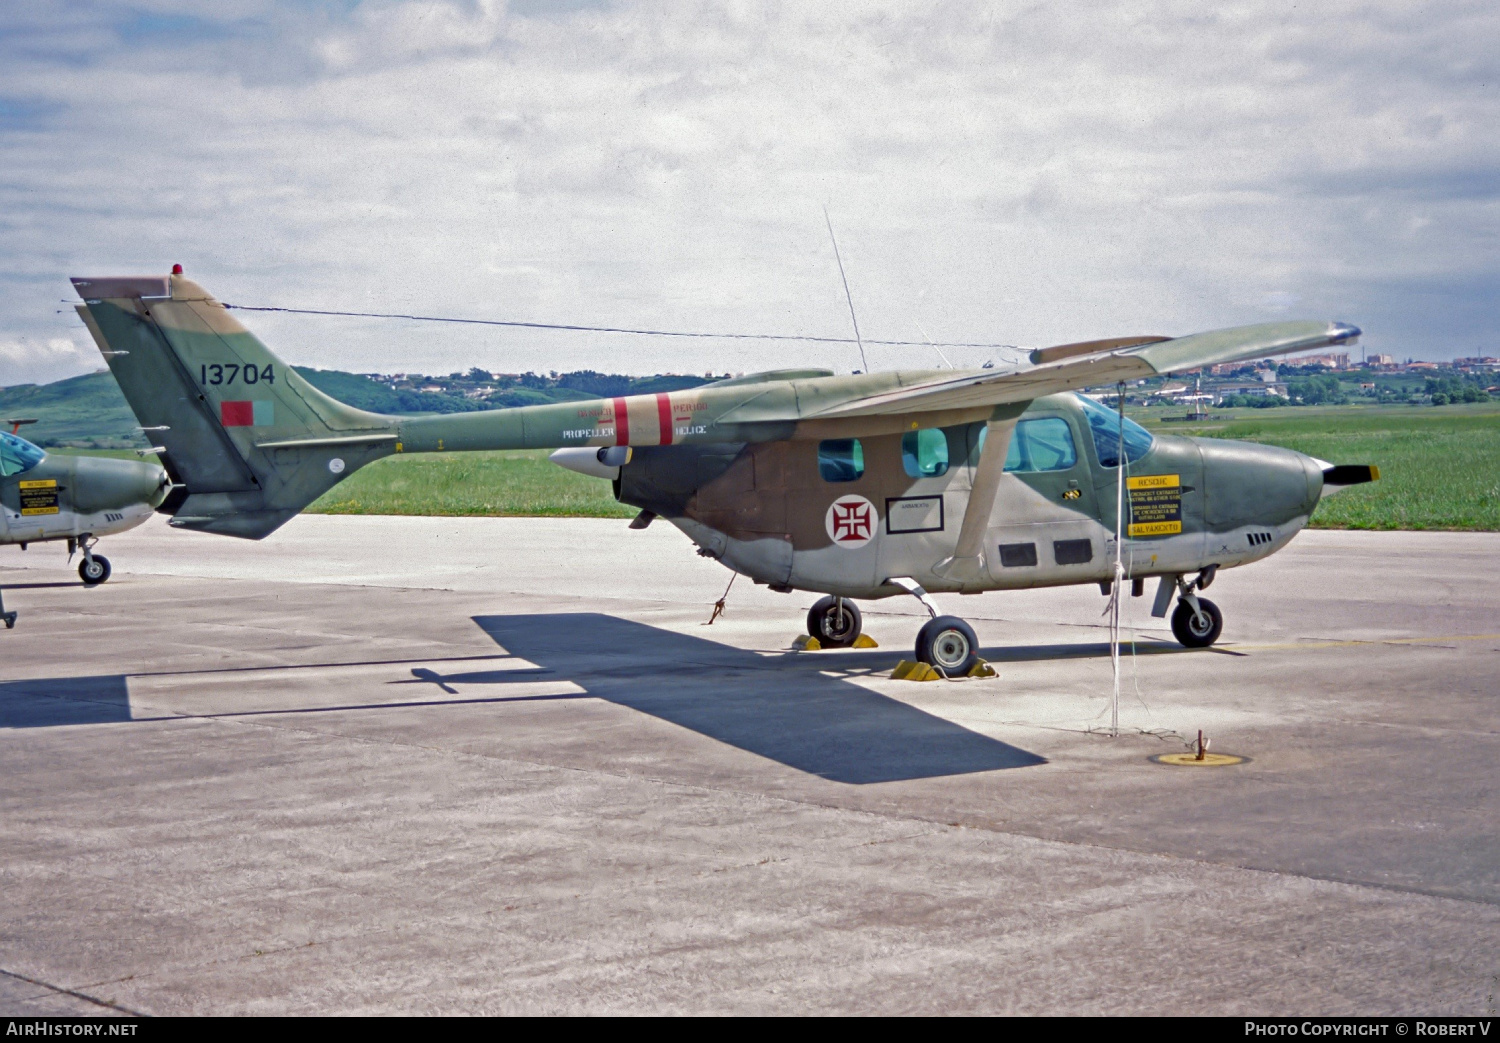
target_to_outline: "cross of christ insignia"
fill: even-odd
[[[869,540],[872,536],[872,507],[866,503],[834,504],[833,511],[834,540],[841,542],[855,540]]]

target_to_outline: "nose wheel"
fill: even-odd
[[[807,621],[807,632],[825,648],[842,648],[851,647],[862,631],[862,616],[855,602],[842,598],[830,596],[821,599],[809,610]]]
[[[112,571],[110,563],[107,558],[99,555],[94,555],[85,550],[85,556],[78,569],[80,577],[85,585],[92,587],[103,583],[109,579]]]
[[[1196,607],[1186,599],[1180,599],[1171,617],[1171,628],[1180,643],[1189,648],[1200,648],[1212,646],[1221,635],[1223,626],[1223,615],[1215,603],[1203,597],[1195,597]]]

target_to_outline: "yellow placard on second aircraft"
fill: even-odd
[[[1148,537],[1180,534],[1182,529],[1181,496],[1182,492],[1179,474],[1138,476],[1127,478],[1126,483],[1129,499],[1129,521],[1127,533],[1129,537]]]
[[[20,497],[21,515],[26,516],[59,514],[58,488],[56,480],[32,480],[18,483]]]

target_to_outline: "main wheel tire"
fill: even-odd
[[[1197,601],[1206,620],[1200,618],[1186,601],[1179,600],[1171,619],[1172,632],[1185,647],[1201,648],[1213,645],[1221,635],[1223,624],[1222,613],[1215,603],[1203,597],[1198,597]]]
[[[807,630],[824,648],[850,647],[862,632],[862,614],[853,601],[828,596],[821,599],[810,609],[807,619]]]
[[[103,583],[109,579],[112,571],[108,559],[99,555],[93,555],[92,557],[84,559],[80,564],[78,571],[81,579],[86,586],[95,586]]]
[[[961,676],[967,674],[978,662],[978,642],[973,630],[963,619],[952,616],[939,616],[928,621],[917,634],[915,653],[917,659],[938,669],[948,676]]]

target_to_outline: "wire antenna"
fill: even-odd
[[[937,352],[949,369],[955,369],[952,363],[941,349],[929,336],[919,320],[913,317],[913,320],[917,326],[923,337],[932,348]]]
[[[834,344],[861,343],[854,338],[798,334],[780,334],[726,331],[712,332],[650,329],[441,316],[268,306],[254,306],[221,302],[224,308],[231,310],[335,317],[368,318],[558,331],[591,332],[683,338],[827,343]],[[1016,350],[1016,345],[981,342],[934,342],[949,347]],[[888,346],[916,347],[928,342],[909,340],[872,339],[871,343]],[[65,314],[60,308],[55,314]]]
[[[862,341],[849,288],[826,205],[823,208],[825,216],[825,222],[829,232],[850,312],[856,341],[861,358],[862,372],[869,372]]]

